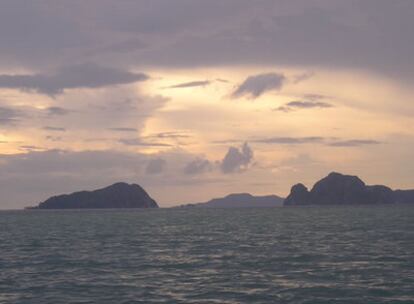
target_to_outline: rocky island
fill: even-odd
[[[248,193],[234,193],[226,196],[222,198],[217,198],[210,200],[206,202],[189,204],[180,206],[178,207],[186,207],[209,208],[231,208],[266,207],[277,207],[283,205],[283,198],[275,195],[259,196],[254,196]]]
[[[285,199],[276,195],[256,196],[246,193],[239,193],[231,194],[221,198],[215,198],[205,202],[188,204],[176,206],[182,208],[234,208],[267,207],[306,205],[373,205],[377,204],[414,203],[414,190],[395,190],[383,185],[366,185],[359,177],[333,172],[315,183],[311,190],[301,183],[294,185],[291,189],[289,196]],[[83,191],[60,195],[51,197],[34,207],[29,207],[26,209],[96,209],[139,208],[159,208],[158,204],[148,194],[142,187],[136,184],[130,184],[119,182],[107,187],[91,191]]]
[[[34,207],[28,209],[92,209],[115,208],[158,208],[157,204],[147,193],[143,188],[136,184],[130,184],[119,182],[105,188],[92,191],[83,191],[70,194],[61,195],[52,197]]]
[[[414,203],[414,190],[398,190],[394,191],[389,187],[381,185],[368,186],[359,177],[333,172],[316,183],[310,191],[304,185],[300,183],[293,186],[289,195],[284,202],[284,206],[299,205],[342,205],[379,204],[408,203]]]

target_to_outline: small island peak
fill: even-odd
[[[91,209],[114,208],[158,208],[157,204],[139,184],[130,184],[123,182],[118,182],[106,187],[91,191],[81,191],[68,194],[53,196],[43,202],[39,203],[37,207],[33,207],[33,209]]]

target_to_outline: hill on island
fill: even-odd
[[[81,191],[70,194],[66,194],[52,197],[43,202],[39,203],[37,207],[33,207],[29,209],[91,209],[114,208],[158,208],[157,204],[147,193],[143,188],[136,184],[129,184],[120,182],[122,183],[116,183],[108,187],[92,191]]]
[[[333,172],[316,183],[310,191],[304,185],[300,183],[293,186],[289,195],[284,202],[285,206],[294,205],[348,205],[353,204],[357,205],[364,204],[382,204],[405,203],[414,203],[414,190],[398,190],[394,191],[389,187],[381,185],[375,185],[371,186],[367,185],[357,176],[345,175],[337,172]]]
[[[221,198],[216,198],[206,202],[196,203],[183,205],[178,207],[185,207],[208,208],[235,208],[258,207],[275,207],[282,206],[284,199],[280,197],[275,195],[259,196],[254,196],[248,193],[239,193],[237,194],[230,194],[225,197]]]

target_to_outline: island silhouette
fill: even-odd
[[[215,198],[210,200],[206,202],[186,204],[177,207],[209,208],[235,208],[258,207],[277,207],[283,205],[284,198],[274,195],[259,196],[255,196],[249,193],[233,193],[235,194],[230,194],[222,198]]]
[[[28,209],[97,209],[120,208],[158,208],[158,204],[148,194],[142,187],[136,184],[128,184],[123,182],[119,182],[104,188],[92,191],[82,191],[69,194],[54,196],[38,204],[39,205]]]
[[[284,202],[284,206],[301,205],[362,205],[383,204],[406,203],[414,203],[414,190],[397,190],[395,191],[388,187],[383,185],[366,185],[359,177],[351,175],[346,175],[336,172],[332,172],[327,176],[316,182],[310,191],[304,185],[300,183],[293,186],[290,193]]]
[[[231,194],[222,198],[216,198],[206,202],[181,205],[176,207],[217,208],[266,207],[320,205],[374,205],[383,204],[414,203],[414,190],[393,190],[389,187],[382,185],[366,185],[359,177],[333,172],[315,183],[311,190],[301,183],[294,185],[286,199],[276,195],[256,196],[246,193]],[[104,188],[91,191],[83,191],[54,196],[40,203],[34,207],[28,207],[28,209],[94,209],[125,208],[159,208],[157,203],[140,185],[120,182]]]

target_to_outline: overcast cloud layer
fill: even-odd
[[[212,1],[194,0],[147,0],[122,2],[108,0],[74,1],[37,1],[11,0],[1,2],[0,19],[0,34],[2,38],[0,63],[3,67],[12,68],[17,66],[38,71],[46,67],[58,67],[66,62],[79,63],[88,60],[101,64],[108,63],[126,66],[160,65],[165,66],[184,66],[228,64],[277,64],[364,68],[395,76],[412,77],[414,69],[411,55],[414,50],[414,41],[412,37],[414,5],[411,0],[294,0],[264,0],[259,3],[245,0]]]

